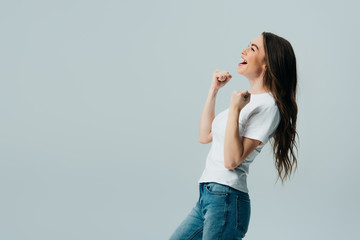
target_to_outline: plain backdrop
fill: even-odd
[[[24,240],[167,239],[194,206],[199,197],[198,181],[205,166],[206,157],[211,145],[198,143],[200,117],[208,92],[213,72],[216,68],[229,71],[233,78],[217,95],[215,114],[229,107],[232,91],[249,89],[250,85],[245,77],[236,73],[237,65],[241,60],[241,52],[253,39],[264,31],[272,32],[290,41],[297,57],[298,77],[298,119],[297,126],[299,135],[298,168],[293,177],[282,186],[280,181],[276,182],[276,171],[270,145],[266,146],[250,167],[248,182],[252,211],[247,240],[270,239],[282,240],[357,239],[360,220],[359,158],[358,154],[360,82],[359,72],[360,34],[358,28],[360,20],[357,1],[266,1],[163,0],[143,1],[88,0],[28,1],[13,0],[0,3],[0,204],[0,240]]]

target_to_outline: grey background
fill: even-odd
[[[107,1],[64,0],[60,1],[2,1],[0,5],[0,111],[0,240],[97,239],[167,239],[195,204],[198,198],[198,180],[205,166],[205,160],[211,144],[204,145],[197,142],[201,112],[206,99],[213,71],[217,68],[229,71],[234,77],[219,93],[216,102],[216,114],[229,107],[231,91],[249,89],[248,80],[236,72],[242,49],[262,31],[272,32],[289,40],[296,52],[299,81],[298,97],[299,167],[293,178],[284,185],[276,182],[276,172],[270,146],[266,146],[251,166],[248,181],[252,203],[251,221],[246,239],[302,240],[307,239],[356,239],[360,213],[359,170],[360,165],[357,153],[357,137],[359,133],[359,48],[358,14],[359,4],[354,1],[160,1]]]

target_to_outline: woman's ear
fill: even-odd
[[[267,66],[266,63],[264,63],[263,68],[264,72],[265,71],[267,70]]]

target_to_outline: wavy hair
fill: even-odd
[[[296,165],[295,170],[297,169],[297,158],[295,153],[295,149],[298,150],[296,140],[296,136],[298,139],[298,134],[296,129],[296,125],[298,109],[296,101],[297,78],[296,59],[295,54],[291,45],[286,39],[269,32],[262,32],[265,56],[266,69],[264,75],[264,86],[269,89],[273,96],[279,109],[281,115],[281,119],[271,141],[275,161],[275,165],[278,172],[278,179],[280,178],[282,182],[291,176],[294,165]]]

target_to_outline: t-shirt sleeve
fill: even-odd
[[[258,140],[265,144],[271,138],[275,131],[280,121],[280,113],[276,105],[272,105],[270,106],[265,106],[260,109],[256,109],[252,114],[250,114],[245,124],[244,129],[242,136],[245,137]]]

